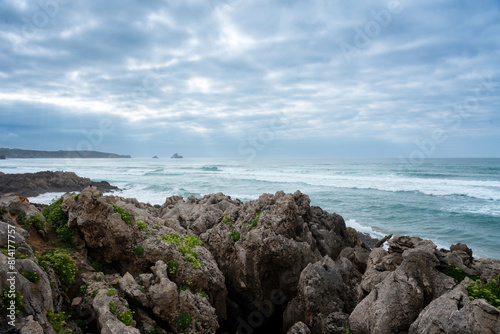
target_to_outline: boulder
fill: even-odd
[[[26,319],[26,324],[21,328],[20,333],[21,334],[44,334],[44,331],[42,327],[38,322],[34,320],[32,315],[29,315]]]
[[[429,334],[436,334],[445,333],[450,334],[473,333],[495,334],[500,332],[500,309],[493,306],[483,299],[478,299],[471,301],[468,294],[467,284],[471,282],[470,278],[466,278],[452,290],[444,294],[430,303],[419,315],[408,331],[412,334],[424,333]]]
[[[351,314],[349,320],[351,328],[354,333],[395,333],[407,331],[410,325],[417,317],[423,308],[436,298],[453,288],[454,280],[435,269],[440,263],[428,246],[422,248],[413,249],[409,248],[403,252],[403,263],[394,271],[390,272],[384,280],[373,288],[366,298],[359,303]]]
[[[12,250],[13,242],[16,244],[15,254],[22,255],[32,258],[34,258],[34,254],[33,251],[26,241],[26,239],[30,236],[29,232],[22,228],[12,224],[8,224],[0,220],[0,248],[7,250]],[[9,244],[12,245],[9,249]]]
[[[46,333],[55,334],[46,316],[46,311],[50,309],[57,309],[53,303],[57,299],[51,286],[51,282],[45,271],[41,268],[31,259],[16,259],[12,268],[7,259],[3,253],[0,253],[0,291],[10,286],[10,282],[15,282],[15,288],[23,298],[22,301],[22,307],[19,314],[16,318],[16,327],[19,329],[26,327],[23,331],[27,332],[32,329],[34,334],[40,326]],[[24,272],[36,272],[40,279],[36,282],[31,282],[20,273]],[[1,320],[3,329],[7,327],[8,318],[2,316]],[[16,272],[19,274],[8,274],[12,272]],[[6,280],[14,277],[13,281]]]
[[[297,322],[299,323],[295,323],[288,331],[287,334],[310,334],[311,332],[309,328],[304,323],[300,322]]]
[[[360,295],[358,289],[362,275],[347,258],[341,258],[335,262],[327,255],[323,259],[313,264],[309,264],[301,273],[299,282],[297,295],[289,304],[284,313],[284,331],[288,330],[294,323],[301,322],[308,326],[313,334],[326,333],[345,333],[347,324],[348,314],[352,312],[359,300],[358,299]]]
[[[370,251],[368,249],[360,247],[345,247],[339,255],[339,258],[345,258],[349,260],[356,268],[362,275],[366,271],[367,265],[368,260],[370,255]]]

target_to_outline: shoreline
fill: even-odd
[[[116,195],[126,197],[134,197],[145,203],[149,202],[157,205],[161,205],[164,199],[178,192],[174,190],[170,193],[158,194],[155,191],[147,190],[142,186],[137,188],[131,188],[119,189],[115,192],[103,192],[109,195]],[[384,229],[378,229],[371,226],[365,221],[361,221],[354,219],[346,219],[346,224],[362,233],[367,233],[372,239],[379,239],[388,234],[395,233],[391,228]],[[43,204],[50,204],[54,199],[63,195],[66,191],[58,192],[46,192],[34,198],[31,196],[26,196],[33,202]],[[457,241],[469,244],[464,240],[459,240],[451,238],[445,242],[436,240],[431,236],[422,234],[417,231],[404,233],[410,235],[420,236],[427,239],[432,239],[441,248],[445,249]],[[500,258],[491,254],[486,251],[481,251],[481,247],[477,245],[471,247],[475,250],[476,255],[482,258]],[[258,198],[257,195],[245,200],[254,200]],[[198,198],[202,197],[206,194],[194,194]],[[121,180],[118,184],[122,187],[125,186]],[[323,207],[324,203],[316,203],[314,204]],[[14,173],[9,175],[23,175],[23,173]],[[86,181],[82,183],[82,188],[87,185]],[[77,187],[70,191],[80,191]],[[189,195],[180,195],[186,198]],[[87,180],[91,180],[88,178],[81,178]],[[336,210],[329,208],[332,212]],[[239,197],[232,196],[234,199]]]

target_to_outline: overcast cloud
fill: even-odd
[[[496,1],[433,1],[263,0],[118,0],[94,1],[72,0],[0,0],[0,147],[53,150],[87,148],[136,156],[169,156],[176,151],[190,157],[292,157],[408,157],[417,149],[429,157],[500,157],[500,3]]]

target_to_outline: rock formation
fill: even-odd
[[[61,208],[68,220],[67,224],[73,235],[75,247],[71,256],[78,267],[72,284],[65,288],[59,271],[39,260],[41,251],[55,247],[42,239],[54,237],[53,229],[37,230],[19,223],[14,212],[22,212],[27,219],[38,215],[45,219],[37,207],[18,198],[0,206],[0,245],[5,251],[0,254],[0,289],[7,288],[7,273],[10,259],[6,241],[11,226],[15,226],[16,250],[15,268],[18,272],[37,273],[38,281],[32,282],[18,274],[15,288],[24,296],[16,321],[16,328],[27,333],[55,333],[50,314],[74,311],[72,318],[67,318],[64,327],[78,333],[313,333],[415,333],[497,333],[500,327],[500,311],[482,299],[470,301],[467,288],[468,278],[459,283],[444,273],[449,265],[462,268],[467,275],[490,279],[500,274],[500,261],[474,258],[467,245],[455,244],[448,250],[438,250],[432,242],[415,237],[396,236],[389,240],[387,248],[368,248],[360,239],[356,231],[346,227],[342,217],[310,205],[309,197],[299,192],[292,194],[264,194],[256,200],[244,203],[219,193],[199,198],[168,197],[162,206],[153,206],[128,198],[105,196],[95,187],[87,187],[78,195],[64,195]],[[12,329],[3,316],[0,331]]]
[[[50,171],[19,174],[6,174],[0,173],[0,194],[9,194],[17,196],[33,197],[46,192],[78,192],[91,185],[103,192],[108,192],[119,189],[105,181],[97,182],[92,181],[88,178],[84,178],[77,176],[74,172]]]

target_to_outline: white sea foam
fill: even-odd
[[[244,201],[258,198],[262,193],[289,192],[300,190],[310,196],[312,205],[318,205],[331,212],[336,212],[346,217],[346,225],[379,238],[384,236],[380,233],[367,225],[379,226],[386,234],[392,233],[415,235],[426,238],[446,247],[459,241],[487,256],[500,258],[497,239],[500,234],[500,161],[441,160],[408,172],[398,170],[397,161],[344,161],[330,160],[323,162],[304,160],[275,161],[259,160],[250,165],[221,159],[32,159],[9,159],[0,161],[0,171],[6,173],[22,173],[49,170],[74,171],[77,175],[97,181],[104,180],[124,190],[113,194],[153,204],[163,204],[166,198],[173,195],[179,195],[185,198],[191,195],[199,196],[219,192]],[[48,193],[29,199],[37,203],[49,203],[62,193]]]
[[[52,192],[48,193],[45,193],[34,197],[30,197],[28,198],[30,202],[34,203],[45,204],[50,204],[53,200],[58,198],[62,196],[65,193],[61,192]]]
[[[292,181],[314,186],[343,188],[369,189],[396,192],[404,191],[411,192],[420,192],[427,195],[442,196],[457,195],[489,200],[500,201],[500,182],[498,181],[433,179],[404,177],[396,175],[348,175],[338,174],[330,175],[322,173],[302,175],[288,172],[277,174],[272,171],[265,171],[245,172],[233,173],[233,177],[248,180],[284,183]]]
[[[357,222],[356,219],[347,219],[345,222],[346,226],[349,227],[353,228],[357,231],[362,233],[366,233],[373,237],[374,238],[380,238],[384,237],[384,234],[380,232],[373,230],[371,227],[363,225]]]

